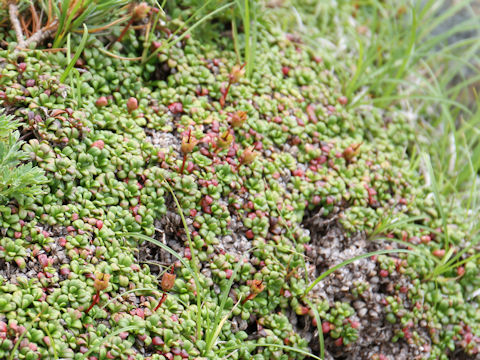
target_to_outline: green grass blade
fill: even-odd
[[[23,339],[27,334],[33,326],[34,323],[39,319],[42,314],[42,311],[40,311],[33,320],[29,323],[24,332],[20,335],[15,344],[13,348],[11,354],[10,352],[9,360],[13,360],[15,355],[15,353]]]
[[[42,329],[46,332],[49,339],[51,343],[54,355],[54,359],[57,360],[59,359],[58,356],[56,349],[54,338],[51,335],[49,331],[47,326],[46,326]]]
[[[414,53],[414,49],[416,41],[417,25],[417,19],[415,11],[412,11],[412,21],[410,34],[409,38],[409,42],[401,65],[397,70],[394,79],[399,79],[403,77],[405,73],[406,69],[412,58]],[[391,85],[386,91],[386,97],[393,93],[395,86]]]
[[[384,223],[382,219],[380,221],[375,228],[373,232],[369,236],[370,240],[374,238],[381,233],[398,226],[411,223],[416,221],[419,220],[423,220],[425,216],[416,216],[414,217],[408,217],[404,219],[395,221],[395,219],[394,218],[392,222],[388,222],[391,218],[383,219],[388,221]],[[392,217],[394,216],[393,214]]]
[[[258,347],[271,347],[298,353],[312,358],[316,360],[324,360],[317,356],[307,351],[289,346],[277,344],[263,343],[265,344],[249,344],[249,346]],[[229,351],[239,349],[243,346],[245,345],[242,344],[230,347],[226,347],[222,348],[222,350]]]
[[[317,323],[317,328],[319,341],[320,353],[320,358],[323,360],[325,359],[325,348],[323,332],[322,323],[319,315],[318,310],[307,298],[305,301],[309,306],[312,310],[314,314],[314,317]]]
[[[159,290],[158,289],[150,288],[137,288],[135,289],[129,290],[122,293],[113,298],[109,299],[109,301],[103,305],[100,309],[101,310],[105,309],[106,307],[114,301],[120,298],[121,298],[127,294],[132,293],[143,291],[159,292]],[[95,320],[99,312],[98,311],[92,316],[93,320]]]
[[[61,36],[60,37],[60,45],[62,42],[64,35],[70,31],[72,22],[78,14],[80,12],[80,16],[84,15],[91,6],[92,0],[85,0],[90,3],[88,7],[82,14],[81,9],[84,5],[85,1],[82,1],[74,2],[75,6],[70,11],[70,13],[65,22],[64,26],[64,30]]]
[[[247,76],[250,77],[251,73],[251,50],[250,21],[250,17],[249,0],[244,0],[244,10],[242,14],[243,20],[245,39],[245,60],[247,68]]]
[[[150,55],[146,58],[145,62],[147,62],[153,58],[158,52],[167,50],[175,44],[181,41],[197,27],[210,18],[219,13],[232,6],[235,2],[230,2],[206,15],[190,27],[177,38],[174,38],[174,34],[172,34],[171,39],[165,45],[158,48]],[[191,18],[192,18],[196,15],[194,14]],[[206,2],[209,3],[210,1]]]
[[[375,238],[374,240],[380,240],[394,242],[402,245],[407,247],[408,248],[412,248],[416,255],[418,256],[422,255],[431,260],[435,263],[440,264],[441,260],[432,255],[430,252],[423,248],[417,245],[401,240],[393,238],[383,237],[379,238]]]
[[[72,0],[65,0],[62,2],[62,6],[59,13],[59,23],[56,34],[55,35],[55,39],[53,44],[53,48],[58,48],[64,35],[65,35],[66,30],[64,27],[67,15],[68,15],[68,9],[70,5],[71,1]]]
[[[119,236],[133,238],[137,238],[145,241],[150,242],[160,247],[178,259],[185,268],[191,273],[194,278],[196,278],[196,273],[185,260],[183,256],[179,254],[168,246],[164,244],[157,240],[143,234],[137,233],[120,233]]]
[[[363,60],[364,54],[364,47],[362,42],[359,37],[357,40],[359,49],[358,52],[359,52],[357,61],[356,66],[356,70],[354,75],[350,82],[349,82],[346,90],[346,94],[347,98],[351,98],[351,96],[353,92],[356,87],[357,81],[364,69],[364,64]]]
[[[60,78],[60,82],[64,83],[67,77],[74,66],[76,62],[80,56],[82,52],[85,47],[88,37],[88,29],[86,25],[84,23],[84,30],[82,38],[73,58],[72,58],[67,67],[63,73]]]
[[[149,32],[148,32],[143,45],[142,58],[142,63],[145,63],[150,46],[152,42],[153,35],[159,20],[160,20],[160,16],[164,15],[163,13],[163,9],[160,7],[158,12],[155,17],[152,25]]]
[[[223,325],[219,325],[220,318],[221,314],[224,309],[228,295],[233,284],[235,277],[243,263],[243,258],[238,261],[230,278],[223,292],[222,290],[220,307],[215,316],[213,327],[216,331],[212,332],[210,326],[207,330],[206,339],[206,354],[210,351],[214,345],[216,340]],[[238,304],[238,301],[235,306],[235,308]]]
[[[169,191],[173,198],[177,208],[178,213],[181,218],[184,229],[186,234],[194,268],[194,279],[196,287],[197,297],[197,337],[199,337],[201,333],[202,322],[201,315],[201,306],[203,295],[203,289],[200,282],[197,258],[195,252],[186,220],[183,211],[175,194],[168,181],[164,180],[163,182]]]
[[[345,266],[358,260],[370,257],[374,255],[378,255],[394,253],[409,253],[417,255],[414,251],[402,249],[392,249],[390,250],[381,250],[368,253],[357,256],[346,260],[341,263],[336,265],[324,272],[313,281],[305,290],[303,296],[305,297],[318,283],[331,274],[340,268]]]
[[[436,16],[429,17],[434,20],[425,24],[424,25],[421,32],[418,37],[419,41],[425,38],[436,28],[449,19],[461,10],[467,5],[473,1],[471,0],[464,0],[455,4]]]
[[[240,298],[230,311],[224,316],[218,324],[217,324],[215,320],[214,327],[215,331],[213,332],[209,343],[207,343],[207,347],[205,353],[208,353],[211,349],[215,343],[225,323],[228,319],[236,307],[240,304],[241,298]]]
[[[86,359],[93,352],[99,349],[103,344],[108,342],[110,339],[123,332],[127,332],[131,330],[136,330],[141,329],[141,327],[137,325],[131,325],[118,329],[107,336],[103,337],[101,342],[97,345],[94,346],[87,351],[82,357]]]
[[[232,30],[232,35],[234,44],[234,48],[237,58],[237,63],[241,63],[241,58],[239,49],[238,32],[238,31],[234,14],[234,10],[232,8],[232,18],[231,22]]]
[[[473,115],[472,111],[466,106],[457,101],[443,97],[439,96],[423,95],[408,95],[407,97],[404,95],[395,95],[391,96],[385,97],[380,97],[369,100],[375,104],[387,100],[405,100],[406,98],[410,99],[421,100],[426,100],[434,102],[441,102],[457,107],[463,111],[468,115]]]

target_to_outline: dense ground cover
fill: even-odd
[[[317,358],[354,359],[475,358],[480,346],[480,315],[477,305],[478,269],[475,248],[478,235],[470,220],[477,195],[468,175],[479,169],[475,157],[469,157],[471,168],[453,193],[435,164],[423,149],[419,134],[432,136],[437,118],[429,98],[396,92],[409,90],[407,66],[413,66],[416,53],[403,64],[390,49],[365,60],[341,42],[354,40],[353,29],[364,35],[376,28],[368,20],[373,4],[260,3],[207,3],[202,7],[194,1],[165,5],[155,4],[108,1],[92,10],[69,2],[51,11],[52,3],[8,5],[3,11],[10,24],[1,32],[0,69],[2,187],[0,273],[0,358],[15,359],[172,359],[191,358],[276,359]],[[470,114],[453,100],[434,98],[453,120],[450,130],[459,129],[454,118]],[[408,8],[389,8],[390,22],[401,21]],[[323,52],[311,41],[328,29]],[[427,119],[432,128],[423,133],[412,119]],[[396,46],[413,49],[416,37]],[[327,274],[328,270],[357,257],[356,261]],[[475,136],[465,142],[476,145]]]

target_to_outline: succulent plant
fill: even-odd
[[[328,349],[352,355],[372,338],[364,328],[366,308],[379,316],[372,326],[387,327],[392,340],[424,351],[425,358],[441,358],[458,350],[474,356],[478,351],[480,331],[475,289],[479,286],[477,257],[465,263],[463,256],[446,268],[437,287],[431,275],[443,258],[464,250],[470,235],[461,210],[449,213],[446,226],[453,253],[445,249],[446,232],[437,206],[403,153],[415,135],[399,109],[379,109],[365,98],[366,106],[356,104],[357,94],[348,95],[327,61],[322,61],[310,47],[268,25],[259,30],[258,51],[263,53],[249,77],[235,54],[234,43],[225,35],[207,41],[184,31],[195,2],[167,6],[173,9],[167,18],[149,2],[125,7],[124,23],[114,24],[109,37],[94,29],[77,64],[78,81],[59,82],[69,60],[64,52],[0,49],[0,100],[11,116],[0,116],[0,131],[19,129],[9,145],[45,175],[46,185],[26,187],[32,196],[6,196],[0,208],[0,259],[10,271],[28,276],[0,278],[0,358],[11,354],[22,330],[28,330],[13,355],[19,358],[160,359],[200,358],[271,359],[303,359],[310,345],[292,320],[299,319],[314,333],[313,313],[304,300],[312,300],[319,314]],[[424,255],[377,256],[332,274],[305,299],[304,290],[320,272],[371,246],[364,234],[393,240],[388,246],[409,243]],[[207,345],[208,326],[218,315],[220,323],[216,340]],[[173,251],[157,246],[124,233],[144,234]],[[5,42],[15,44],[15,32],[1,32]],[[74,48],[81,39],[73,32],[69,40]],[[173,263],[172,272],[161,273],[160,269]],[[399,219],[397,226],[389,226],[387,219]],[[106,41],[116,40],[105,51]],[[286,9],[280,4],[272,13]],[[177,209],[170,186],[181,209]]]

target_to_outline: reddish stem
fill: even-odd
[[[120,35],[114,42],[120,42],[123,38],[130,27],[133,23],[134,22],[134,18],[133,15],[125,27],[122,31]]]
[[[220,99],[220,104],[222,109],[223,109],[226,101],[226,97],[227,97],[229,91],[232,84],[231,80],[229,78],[229,81],[227,87],[225,91],[222,95]]]
[[[184,175],[183,174],[185,165],[187,157],[187,154],[184,154],[183,158],[183,162],[181,167],[180,174]]]
[[[85,314],[88,314],[89,312],[93,307],[93,306],[99,302],[100,292],[101,291],[97,291],[92,300],[92,302],[90,306],[85,312]]]
[[[247,301],[251,300],[256,297],[257,294],[253,293],[249,293],[249,295],[242,301],[242,305]]]
[[[166,299],[167,297],[167,293],[163,293],[162,297],[159,302],[158,304],[153,311],[156,312],[158,309],[163,303]]]

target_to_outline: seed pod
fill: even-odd
[[[244,124],[247,119],[247,113],[244,111],[237,111],[231,116],[230,121],[231,126],[235,128],[240,127]]]
[[[230,75],[229,76],[229,80],[231,84],[237,83],[240,79],[241,78],[244,76],[245,72],[244,66],[236,65],[232,68]]]
[[[217,139],[216,145],[218,150],[221,150],[229,148],[232,143],[234,139],[233,135],[227,130],[220,136]]]
[[[344,158],[349,162],[360,152],[360,146],[363,144],[361,143],[357,144],[354,144],[346,148],[343,153]]]
[[[186,154],[191,153],[198,142],[198,140],[191,136],[191,131],[189,131],[188,136],[186,136],[182,139],[181,150],[184,154]]]
[[[247,283],[250,287],[250,289],[251,293],[258,294],[264,290],[265,286],[262,281],[263,280],[254,279],[250,281],[247,281]]]
[[[253,147],[249,147],[247,148],[246,148],[240,157],[240,159],[239,160],[242,165],[250,164],[251,163],[255,160],[258,155],[258,153],[253,151]]]
[[[100,291],[104,290],[108,287],[110,276],[110,274],[106,274],[98,272],[95,272],[95,274],[94,287],[96,291]]]
[[[165,272],[162,277],[161,285],[162,289],[162,290],[166,292],[171,290],[173,287],[175,283],[176,275],[172,273],[166,272]]]

